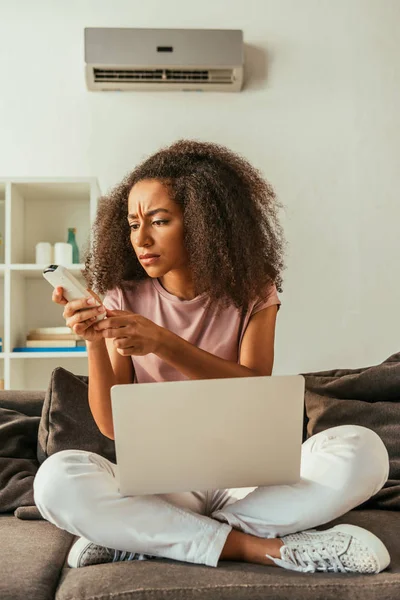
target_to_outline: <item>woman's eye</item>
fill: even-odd
[[[157,221],[153,221],[152,224],[165,224],[169,222],[168,220],[155,220]],[[139,224],[130,224],[129,226],[131,230],[135,231],[137,229],[138,225]]]

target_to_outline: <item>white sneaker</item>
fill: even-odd
[[[71,547],[68,557],[68,567],[77,568],[92,565],[119,561],[142,560],[147,560],[157,558],[157,557],[149,555],[122,551],[100,546],[81,536]]]
[[[280,552],[282,560],[266,555],[277,565],[290,570],[305,572],[313,572],[317,571],[336,572],[378,573],[387,568],[390,563],[390,556],[385,546],[380,539],[370,532],[358,526],[342,524],[321,532],[314,529],[284,536],[281,539],[284,545],[280,548]]]

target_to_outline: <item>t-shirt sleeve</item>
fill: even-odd
[[[277,305],[278,312],[281,304],[277,291],[275,284],[270,286],[266,296],[266,298],[258,300],[254,305],[250,315],[253,315],[263,309],[273,305]]]
[[[107,309],[112,310],[121,310],[121,294],[120,289],[117,287],[113,289],[108,291],[107,292],[103,300],[103,304]]]

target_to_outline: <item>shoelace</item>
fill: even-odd
[[[143,554],[137,554],[133,552],[129,552],[125,551],[114,550],[114,556],[112,562],[122,561],[127,560],[135,560],[136,556],[138,560],[143,560],[145,555]]]
[[[318,547],[311,550],[313,556],[311,556],[306,546],[300,547],[296,549],[292,549],[283,545],[281,552],[283,556],[283,560],[275,559],[277,563],[287,569],[296,571],[300,570],[304,572],[314,572],[318,569],[326,572],[330,571],[339,572],[347,572],[338,555],[334,546],[332,545],[329,551],[324,543],[314,543]]]

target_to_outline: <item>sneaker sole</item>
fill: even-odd
[[[384,544],[379,538],[369,531],[363,528],[353,525],[344,524],[335,526],[331,529],[348,534],[352,536],[368,548],[374,553],[380,569],[375,573],[379,573],[388,567],[391,561],[390,556]]]
[[[93,543],[89,540],[83,537],[79,537],[73,544],[68,555],[68,566],[72,568],[78,568],[80,565],[80,561],[81,557],[87,546]]]

